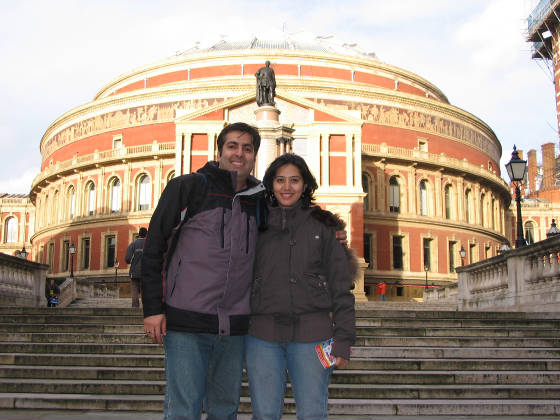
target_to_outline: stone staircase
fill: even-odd
[[[387,305],[383,308],[377,305],[361,305],[357,313],[358,339],[348,369],[336,371],[332,378],[329,407],[331,418],[412,417],[511,417],[534,418],[560,416],[560,313],[522,313],[460,312],[445,310],[396,310]],[[66,308],[0,308],[0,409],[133,411],[161,413],[165,383],[162,349],[144,337],[140,310],[128,308],[70,307]],[[251,412],[246,384],[243,389],[241,412]],[[295,413],[295,407],[288,388],[285,413]]]

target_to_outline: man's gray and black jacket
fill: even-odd
[[[241,335],[247,332],[250,309],[250,292],[257,235],[257,221],[261,210],[261,199],[264,188],[254,177],[248,177],[246,190],[235,192],[236,173],[220,169],[216,162],[209,162],[195,174],[183,175],[171,180],[163,192],[150,223],[142,259],[142,277],[144,317],[166,313],[167,329],[197,333],[212,333],[222,335]]]

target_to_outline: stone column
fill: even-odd
[[[279,120],[280,110],[273,106],[264,105],[255,110],[256,124],[261,136],[261,143],[259,151],[257,155],[257,159],[255,171],[255,176],[261,180],[268,166],[277,156],[277,149],[276,138],[281,137],[281,133]]]
[[[354,280],[355,281],[354,286],[353,293],[355,297],[355,301],[369,301],[365,293],[364,283],[365,275],[365,271],[368,265],[362,257],[358,258],[359,263],[359,269]]]
[[[322,165],[320,185],[324,187],[328,187],[330,183],[329,162],[329,144],[330,140],[329,135],[330,134],[324,133],[321,136],[321,157]]]

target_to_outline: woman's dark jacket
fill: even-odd
[[[251,316],[249,334],[264,340],[282,342],[308,342],[325,340],[334,336],[333,355],[349,359],[350,347],[355,341],[355,324],[354,297],[351,291],[353,280],[347,249],[334,237],[338,221],[334,215],[317,207],[302,209],[299,204],[292,208],[270,207],[268,230],[259,234],[256,254],[254,279],[251,300]]]

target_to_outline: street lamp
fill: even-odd
[[[70,261],[70,277],[73,278],[74,276],[73,267],[74,263],[73,265],[74,254],[76,253],[76,247],[73,245],[75,244],[71,244],[68,249],[68,251],[70,255],[71,260]]]
[[[27,259],[28,253],[25,249],[25,245],[23,245],[23,247],[19,254],[19,257],[23,259]]]
[[[516,248],[522,247],[527,245],[523,235],[523,229],[521,211],[521,198],[520,183],[524,180],[527,169],[526,161],[519,158],[519,155],[514,144],[511,160],[505,165],[509,176],[512,183],[515,183],[515,188],[517,208],[517,229]]]
[[[461,248],[459,252],[462,262],[462,266],[464,266],[464,261],[466,254],[466,252],[462,244],[461,247]]]
[[[428,288],[428,276],[429,266],[427,265],[424,266],[425,276],[425,289],[427,292]]]

